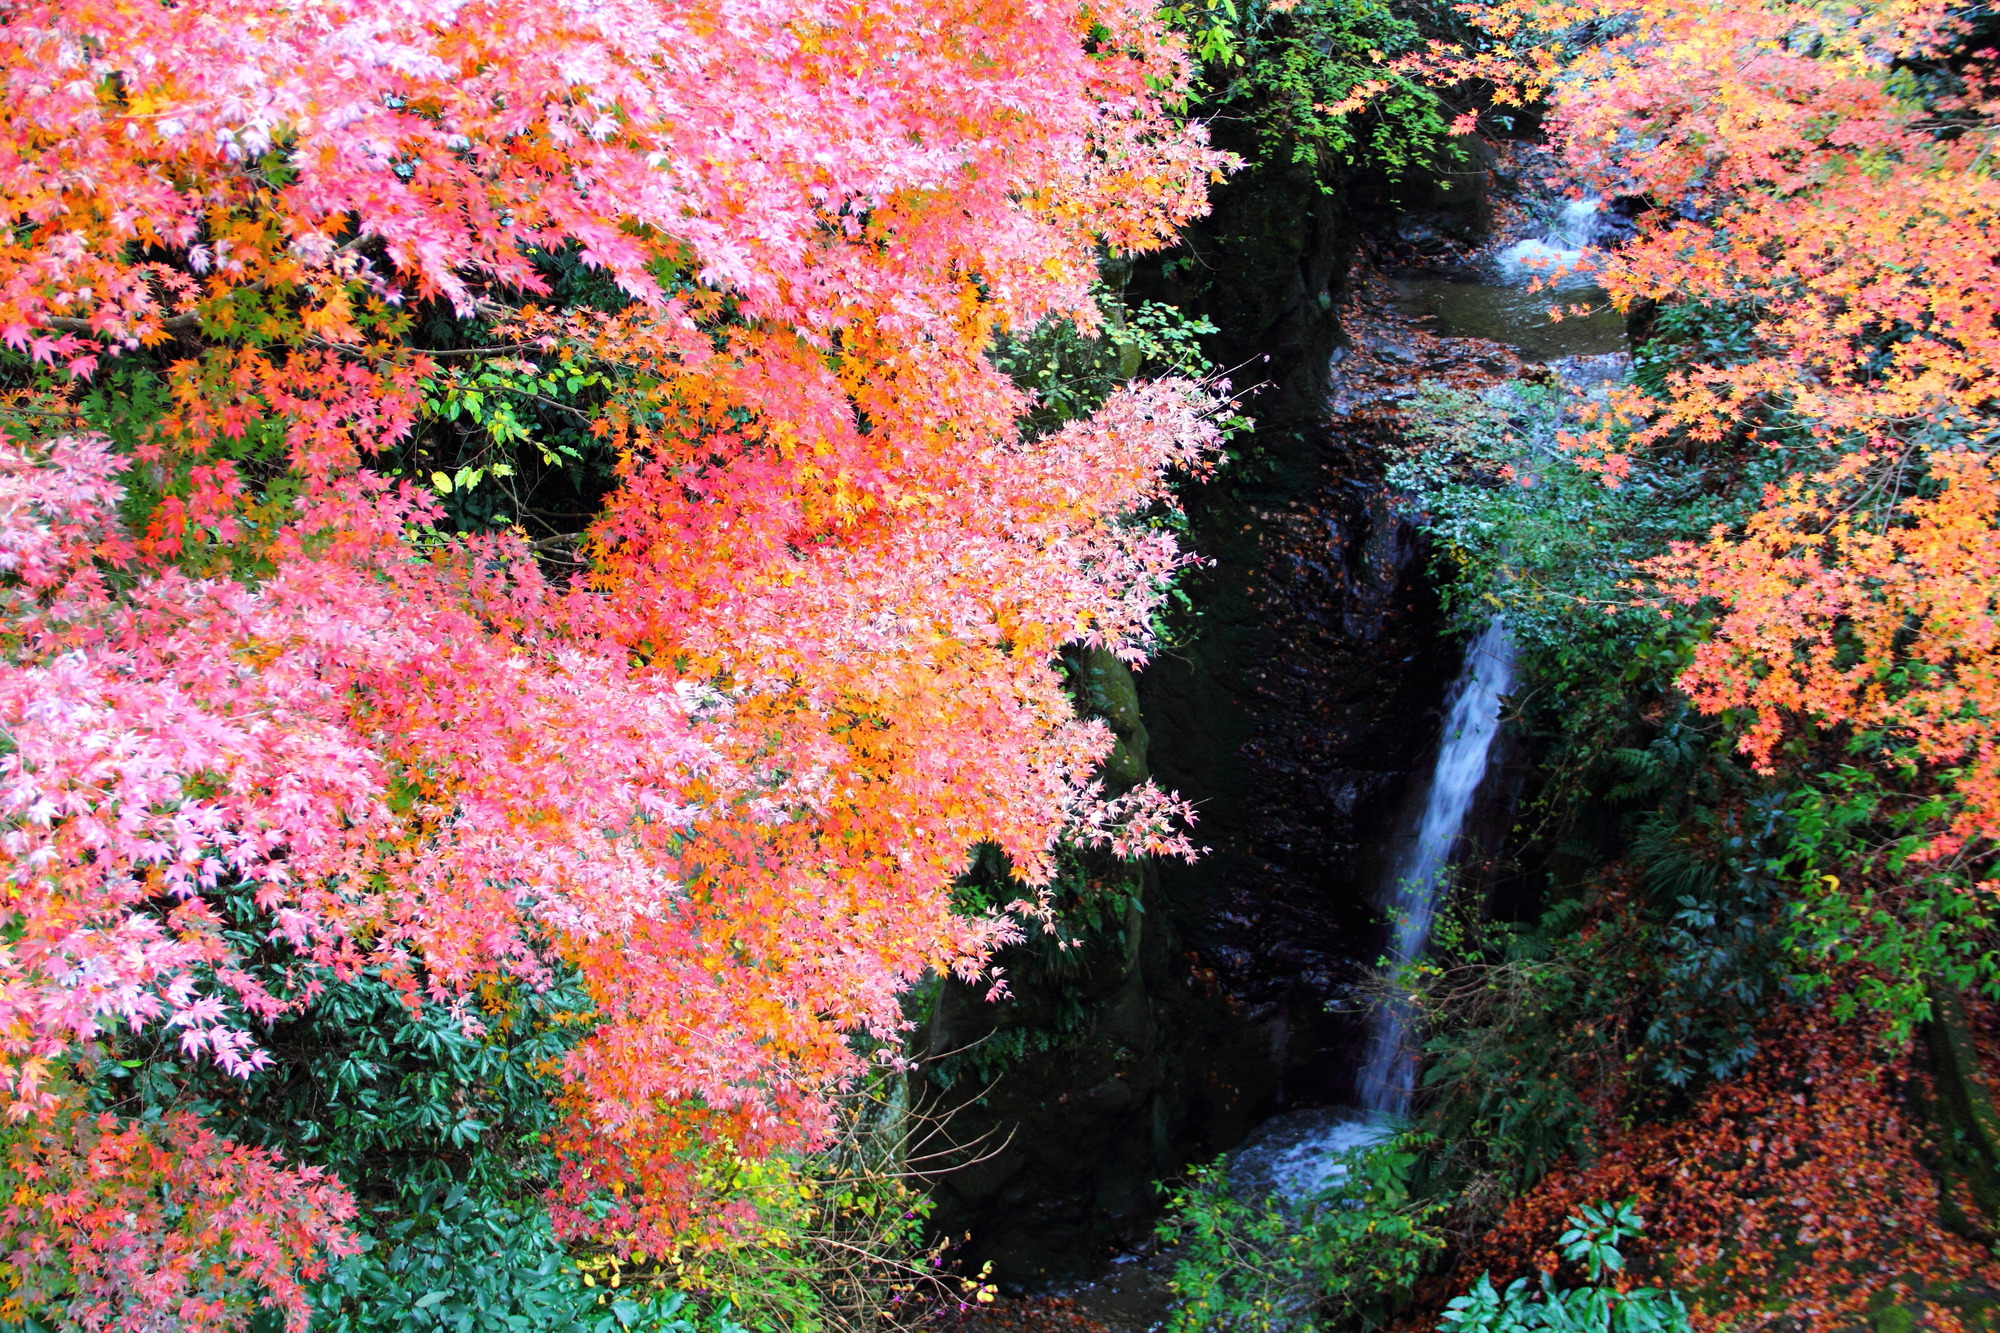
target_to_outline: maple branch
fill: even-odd
[[[93,334],[109,331],[97,329],[89,320],[71,317],[49,315],[42,318],[42,323],[61,332],[80,334]],[[160,321],[159,328],[176,336],[199,331],[199,317],[191,312],[168,317]]]
[[[452,349],[409,348],[413,354],[426,356],[436,359],[458,358],[499,354],[516,351],[533,350],[546,350],[545,345],[539,342],[520,342],[516,343]]]

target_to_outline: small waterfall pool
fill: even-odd
[[[1497,251],[1483,268],[1453,275],[1392,279],[1398,309],[1439,336],[1482,338],[1515,347],[1525,361],[1543,363],[1575,356],[1595,356],[1626,350],[1624,319],[1608,307],[1603,291],[1592,280],[1587,262],[1589,248],[1603,233],[1602,211],[1595,197],[1567,201],[1536,237],[1522,239]],[[1547,313],[1552,305],[1570,306],[1590,305],[1590,313],[1552,322]]]
[[[1352,1168],[1355,1151],[1378,1142],[1388,1133],[1386,1123],[1345,1107],[1325,1107],[1282,1114],[1264,1122],[1229,1157],[1230,1188],[1240,1197],[1275,1195],[1287,1201],[1305,1200],[1344,1181]]]

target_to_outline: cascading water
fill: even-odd
[[[1390,957],[1398,964],[1417,959],[1427,946],[1438,898],[1448,885],[1446,876],[1500,727],[1501,698],[1512,685],[1515,646],[1503,623],[1496,619],[1468,647],[1461,670],[1447,693],[1445,727],[1413,841],[1395,863],[1387,887],[1395,915]],[[1333,1107],[1288,1113],[1267,1121],[1230,1155],[1230,1180],[1246,1195],[1274,1194],[1293,1201],[1307,1199],[1347,1178],[1359,1151],[1385,1138],[1391,1122],[1408,1114],[1413,1096],[1418,1055],[1414,1040],[1415,1016],[1408,1004],[1393,999],[1372,1015],[1357,1089],[1360,1109]]]
[[[1431,273],[1394,278],[1391,283],[1403,313],[1424,321],[1427,331],[1448,337],[1479,337],[1512,346],[1524,360],[1543,363],[1624,351],[1624,322],[1595,289],[1593,271],[1585,264],[1588,248],[1604,239],[1608,222],[1596,198],[1566,201],[1535,237],[1519,240],[1496,251],[1488,263],[1467,266],[1449,274]],[[1549,307],[1558,304],[1595,306],[1591,315],[1568,314],[1560,323],[1549,320]]]
[[[1594,196],[1568,201],[1540,237],[1521,240],[1500,251],[1495,258],[1503,278],[1515,282],[1539,277],[1553,280],[1558,287],[1591,283],[1589,273],[1580,270],[1585,250],[1598,239],[1601,229],[1600,201]]]
[[[1501,248],[1484,264],[1450,276],[1409,276],[1393,280],[1404,313],[1427,321],[1431,333],[1504,342],[1527,361],[1554,362],[1565,379],[1625,348],[1624,321],[1606,306],[1590,316],[1549,321],[1551,303],[1597,301],[1585,261],[1587,248],[1602,240],[1608,228],[1597,199],[1585,198],[1566,202],[1536,236]],[[1448,871],[1464,842],[1466,822],[1500,728],[1500,700],[1513,683],[1515,647],[1505,626],[1496,619],[1469,645],[1461,671],[1445,697],[1445,728],[1412,840],[1395,860],[1383,890],[1394,921],[1388,956],[1399,966],[1423,956],[1440,898],[1449,886]],[[1323,1107],[1284,1113],[1263,1122],[1229,1157],[1230,1180],[1246,1195],[1270,1194],[1300,1202],[1344,1181],[1364,1150],[1383,1139],[1412,1108],[1418,1065],[1416,1017],[1409,1003],[1392,998],[1371,1016],[1357,1081],[1357,1107]]]
[[[1389,884],[1394,926],[1389,957],[1394,965],[1404,964],[1419,958],[1428,943],[1436,907],[1474,795],[1486,771],[1488,756],[1500,724],[1500,699],[1512,683],[1514,645],[1503,623],[1496,618],[1467,649],[1464,664],[1447,697],[1445,727],[1414,840],[1394,864]],[[1362,1108],[1376,1118],[1406,1116],[1414,1093],[1417,1055],[1413,1039],[1414,1014],[1407,1002],[1394,997],[1372,1016],[1358,1088]]]

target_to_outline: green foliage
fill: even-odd
[[[1187,0],[1165,8],[1201,58],[1210,92],[1204,101],[1209,107],[1253,121],[1262,160],[1313,163],[1323,154],[1349,164],[1365,162],[1396,178],[1434,161],[1447,135],[1447,118],[1434,91],[1393,67],[1393,58],[1418,44],[1416,26],[1374,0]]]
[[[271,1063],[243,1081],[180,1054],[170,1034],[156,1029],[116,1044],[105,1108],[145,1119],[171,1108],[194,1111],[236,1138],[336,1172],[365,1200],[417,1199],[434,1188],[461,1185],[477,1191],[531,1193],[552,1169],[541,1136],[555,1124],[549,1073],[590,1020],[590,1002],[575,975],[558,969],[544,987],[494,984],[462,1008],[417,999],[408,986],[373,967],[348,977],[257,944],[263,919],[247,890],[219,895],[235,942],[255,963],[256,978],[275,996],[309,1002],[265,1031],[262,1043]]]
[[[725,1310],[703,1319],[677,1290],[631,1296],[586,1285],[539,1207],[440,1185],[392,1205],[378,1205],[370,1211],[366,1251],[339,1261],[313,1294],[321,1313],[313,1327],[326,1333],[636,1333],[740,1333]]]
[[[1205,319],[1187,316],[1171,305],[1148,301],[1129,307],[1120,294],[1100,285],[1095,297],[1103,318],[1097,334],[1087,336],[1068,320],[1051,321],[997,339],[989,354],[994,364],[1036,400],[1023,428],[1030,435],[1042,434],[1091,414],[1122,384],[1137,377],[1180,376],[1198,380],[1214,379],[1220,372],[1202,351],[1202,340],[1218,331]],[[1223,423],[1226,430],[1248,425],[1241,421]]]
[[[1615,489],[1577,464],[1560,443],[1571,401],[1560,387],[1516,381],[1479,394],[1427,384],[1412,404],[1406,430],[1412,449],[1389,468],[1389,480],[1423,519],[1439,553],[1447,606],[1466,628],[1503,614],[1542,688],[1566,697],[1592,684],[1622,695],[1647,666],[1677,670],[1676,651],[1693,631],[1687,621],[1635,610],[1635,563],[1664,552],[1672,541],[1697,538],[1741,512],[1737,487],[1718,493],[1711,468],[1679,458],[1649,460]],[[1652,661],[1633,656],[1640,646],[1650,649]]]
[[[1405,1136],[1350,1151],[1348,1172],[1339,1183],[1311,1198],[1292,1204],[1275,1197],[1249,1201],[1232,1194],[1224,1160],[1191,1169],[1186,1181],[1173,1193],[1160,1236],[1179,1247],[1171,1285],[1177,1301],[1167,1324],[1169,1333],[1300,1333],[1354,1323],[1374,1328],[1387,1322],[1444,1238],[1437,1225],[1444,1206],[1413,1197],[1409,1183],[1421,1143]]]
[[[2000,954],[1991,947],[1997,919],[1990,892],[1978,882],[1990,873],[1978,857],[1917,858],[1917,850],[1950,814],[1948,796],[1910,796],[1891,787],[1880,769],[1830,765],[1793,798],[1788,870],[1799,887],[1790,911],[1788,942],[1807,972],[1802,981],[1819,986],[1838,967],[1854,984],[1834,997],[1835,1012],[1844,1018],[1865,1007],[1888,1020],[1888,1040],[1899,1042],[1931,1015],[1928,984],[2000,995]]]
[[[519,524],[533,532],[569,532],[579,527],[591,500],[611,483],[611,458],[591,430],[592,420],[622,380],[604,365],[555,354],[439,359],[431,375],[419,383],[424,409],[421,429],[385,467],[390,475],[407,476],[434,491],[455,527],[464,532]]]
[[[1590,1279],[1594,1282],[1607,1272],[1623,1272],[1624,1262],[1618,1247],[1619,1242],[1643,1231],[1643,1223],[1630,1198],[1617,1204],[1605,1203],[1585,1205],[1579,1215],[1569,1218],[1567,1228],[1557,1239],[1566,1259],[1584,1264]]]
[[[1608,915],[1593,926],[1581,900],[1567,899],[1550,908],[1538,928],[1480,921],[1474,904],[1456,900],[1442,918],[1433,957],[1403,970],[1395,980],[1428,1033],[1422,1123],[1431,1138],[1420,1167],[1421,1189],[1453,1200],[1460,1224],[1476,1227],[1496,1217],[1506,1202],[1571,1155],[1587,1156],[1595,1141],[1599,1107],[1630,1077],[1641,1018],[1629,975],[1643,961],[1649,933],[1629,914]]]
[[[434,357],[433,373],[419,384],[424,410],[419,430],[382,464],[386,472],[430,487],[444,506],[452,526],[463,533],[517,525],[544,542],[579,532],[613,482],[614,459],[591,428],[614,393],[635,387],[638,378],[627,368],[610,366],[569,350],[511,344],[488,319],[460,317],[442,302],[419,305],[407,341]],[[584,265],[579,246],[536,252],[532,258],[549,289],[544,304],[571,311],[616,312],[632,304],[604,270]],[[688,278],[663,258],[650,267],[667,291],[687,291]]]
[[[1592,1285],[1559,1289],[1550,1274],[1541,1274],[1537,1288],[1523,1277],[1499,1292],[1484,1274],[1468,1293],[1449,1302],[1438,1333],[1526,1333],[1530,1330],[1549,1330],[1553,1333],[1691,1333],[1692,1325],[1685,1306],[1674,1292],[1653,1287],[1622,1291],[1596,1284],[1601,1275],[1622,1271],[1624,1265],[1616,1243],[1642,1230],[1639,1218],[1629,1202],[1586,1206],[1559,1240],[1568,1259],[1587,1263]]]
[[[1656,400],[1668,399],[1670,382],[1702,367],[1742,365],[1756,356],[1756,311],[1748,306],[1721,306],[1692,302],[1668,306],[1657,311],[1647,341],[1639,348],[1633,362],[1633,381]]]
[[[1240,47],[1239,29],[1244,14],[1234,0],[1189,0],[1185,3],[1162,6],[1162,11],[1178,29],[1187,36],[1190,49],[1203,65],[1240,68],[1247,61]]]

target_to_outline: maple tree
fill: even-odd
[[[1702,709],[1742,716],[1741,748],[1767,770],[1803,723],[1878,738],[1896,758],[1949,774],[1961,806],[1928,849],[1939,856],[2000,830],[2000,697],[1995,696],[1993,487],[1988,416],[2000,359],[1989,248],[2000,197],[1986,162],[1996,106],[1985,53],[1951,5],[1920,2],[1825,5],[1777,0],[1747,5],[1616,0],[1579,4],[1510,1],[1475,11],[1496,41],[1487,51],[1441,59],[1438,69],[1493,81],[1500,103],[1548,99],[1550,133],[1581,183],[1604,194],[1643,197],[1636,237],[1597,260],[1595,275],[1619,309],[1696,308],[1737,317],[1747,336],[1726,355],[1688,357],[1622,389],[1577,445],[1610,484],[1618,484],[1640,454],[1672,448],[1720,459],[1766,449],[1784,454],[1786,473],[1747,520],[1650,562],[1650,575],[1668,598],[1717,611],[1681,682]]]
[[[590,1001],[586,1033],[563,1056],[557,1227],[655,1251],[730,1224],[708,1163],[808,1143],[828,1126],[827,1092],[862,1067],[853,1034],[896,1037],[899,992],[931,969],[971,978],[1032,913],[1059,837],[1128,853],[1187,853],[1181,805],[1150,786],[1107,799],[1091,775],[1111,736],[1073,711],[1053,655],[1078,640],[1141,660],[1155,603],[1184,556],[1145,512],[1168,502],[1166,470],[1204,467],[1215,446],[1215,390],[1180,380],[1130,386],[1089,417],[1036,437],[1017,428],[1029,402],[982,355],[995,333],[1059,317],[1093,328],[1096,251],[1163,245],[1228,162],[1162,109],[1186,84],[1184,56],[1146,4],[801,3],[796,0],[165,5],[11,4],[0,38],[6,95],[0,153],[0,336],[16,354],[0,460],[8,932],[0,950],[0,1088],[15,1192],[0,1221],[16,1275],[11,1308],[62,1298],[79,1326],[140,1328],[163,1311],[197,1329],[273,1302],[300,1328],[312,1251],[351,1248],[337,1185],[189,1123],[115,1124],[90,1110],[109,1038],[143,1025],[236,1073],[262,1066],[256,1030],[312,995],[267,987],[212,898],[247,885],[271,946],[340,978],[367,970],[480,1030],[482,985],[576,969]],[[449,402],[543,396],[554,382],[590,385],[588,437],[614,461],[615,485],[559,578],[511,524],[454,534],[440,499],[394,452]],[[958,917],[945,891],[978,842],[1004,851],[1023,885],[1014,916]],[[413,313],[442,305],[491,334],[481,347],[415,347]],[[603,275],[615,300],[567,304],[551,296],[552,256]],[[157,368],[151,411],[103,409],[125,364]],[[105,1190],[168,1200],[128,1241]]]

